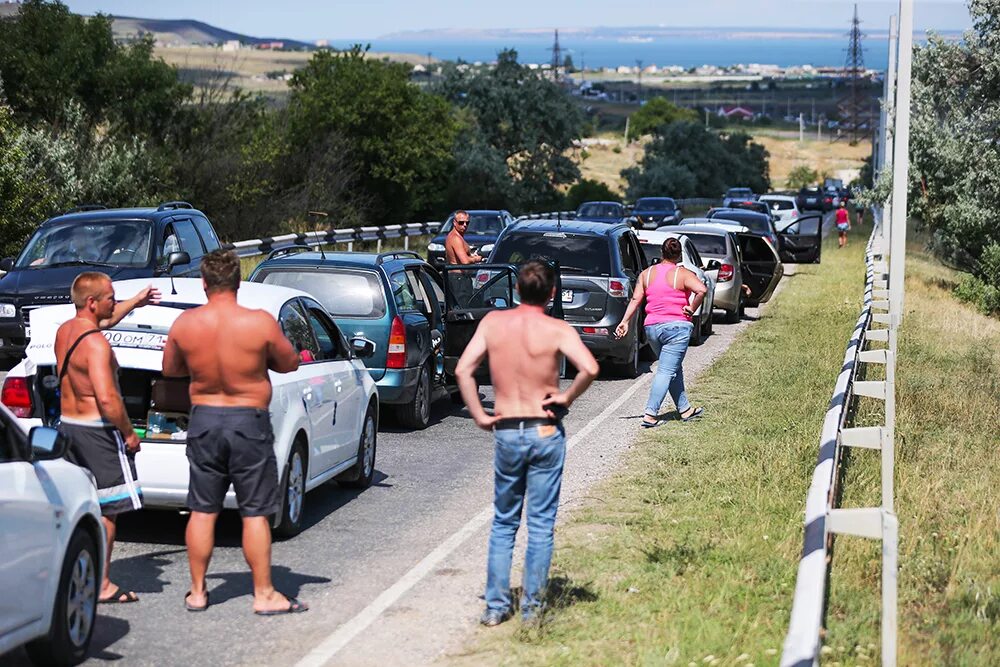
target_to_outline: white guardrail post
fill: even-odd
[[[881,615],[881,663],[888,667],[896,667],[897,634],[898,520],[894,511],[894,454],[895,446],[897,331],[902,319],[907,211],[908,159],[913,0],[900,0],[897,43],[895,16],[890,23],[890,67],[886,74],[886,111],[882,125],[877,170],[893,168],[893,189],[891,201],[875,211],[875,225],[866,250],[866,284],[863,310],[845,353],[845,359],[822,429],[819,456],[806,501],[803,554],[799,563],[789,628],[780,662],[783,667],[818,665],[831,566],[830,553],[831,535],[841,534],[882,540]],[[879,507],[857,508],[837,508],[836,478],[843,447],[878,449],[881,457],[881,502]],[[884,402],[884,425],[846,427],[851,397],[868,397]],[[884,381],[855,380],[860,364],[884,365]]]

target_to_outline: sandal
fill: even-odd
[[[270,610],[254,611],[254,615],[265,616],[272,616],[292,614],[303,613],[309,609],[309,606],[299,601],[294,597],[286,596],[288,601],[289,605],[286,609]]]
[[[704,407],[698,407],[693,409],[692,413],[685,417],[679,415],[681,422],[687,422],[696,419],[700,417],[704,411]]]
[[[210,603],[208,590],[205,593],[205,597],[206,603],[202,606],[194,606],[188,603],[188,598],[192,595],[192,591],[188,591],[184,597],[184,603],[185,607],[188,612],[204,612],[208,607]]]
[[[99,598],[97,603],[104,604],[125,604],[138,602],[139,598],[135,592],[131,591],[126,592],[122,591],[120,587],[117,587],[115,591],[107,598]]]
[[[667,423],[667,420],[661,419],[657,419],[653,422],[649,422],[642,419],[641,424],[642,428],[650,429],[655,428],[664,424]]]

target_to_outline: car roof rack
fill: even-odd
[[[91,211],[102,210],[106,210],[108,207],[102,204],[98,204],[85,204],[79,205],[71,209],[64,212],[64,215],[68,214]]]
[[[157,208],[158,212],[169,210],[186,209],[191,209],[195,208],[189,203],[184,201],[169,201],[160,204]]]
[[[270,252],[263,261],[267,261],[273,258],[289,254],[313,250],[311,246],[300,244],[293,244],[291,245],[283,246],[275,249]]]
[[[387,252],[379,253],[376,258],[376,264],[381,264],[388,260],[394,259],[407,258],[422,260],[422,259],[418,253],[411,251],[391,251]]]

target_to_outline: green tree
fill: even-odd
[[[629,123],[629,133],[631,138],[637,138],[654,132],[657,128],[670,123],[682,121],[698,122],[699,117],[696,111],[675,105],[662,97],[654,97],[649,100],[630,116]]]
[[[500,158],[505,165],[511,182],[509,207],[524,210],[535,210],[555,205],[562,199],[557,187],[577,181],[580,171],[565,153],[580,135],[582,116],[567,94],[558,86],[527,67],[518,63],[516,51],[506,50],[499,53],[496,68],[475,70],[458,66],[448,68],[442,81],[436,89],[457,106],[471,113],[482,142],[492,150],[491,159],[483,164],[489,167],[491,180],[495,177],[496,157]]]
[[[3,102],[3,91],[0,87],[0,258],[16,255],[21,249],[25,240],[44,217],[51,204],[51,194],[41,179],[29,170],[29,156],[23,145],[23,131],[15,124],[13,110]]]
[[[571,73],[576,71],[573,59],[571,54],[567,54],[564,58],[563,63],[564,72]]]
[[[292,77],[289,110],[289,139],[294,150],[308,153],[311,146],[322,145],[330,135],[341,137],[357,167],[359,186],[371,196],[375,220],[381,222],[400,222],[411,216],[428,212],[438,205],[453,162],[453,149],[457,128],[450,106],[444,99],[412,85],[409,80],[410,66],[366,58],[367,49],[357,46],[346,52],[319,51]]]
[[[796,190],[816,184],[820,180],[817,171],[805,165],[800,165],[791,169],[786,179],[787,187]]]
[[[620,201],[620,194],[613,190],[607,184],[591,179],[582,179],[568,189],[566,193],[565,204],[566,208],[574,210],[578,208],[583,202],[590,201]]]

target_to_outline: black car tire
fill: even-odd
[[[711,311],[702,314],[703,324],[702,331],[704,336],[712,336],[714,328],[713,315]]]
[[[369,407],[364,420],[359,442],[357,460],[354,466],[348,471],[337,477],[338,482],[348,487],[359,489],[366,489],[373,483],[377,445],[377,426],[373,407]]]
[[[63,564],[55,600],[51,624],[48,635],[29,643],[25,648],[34,665],[75,665],[85,658],[90,644],[96,619],[96,609],[98,593],[100,565],[97,560],[98,551],[93,537],[83,526],[78,526],[70,539]]]
[[[703,341],[702,322],[702,316],[697,316],[692,318],[693,328],[690,338],[689,345],[695,347],[701,345]]]
[[[301,438],[297,438],[293,444],[280,484],[281,502],[281,514],[279,523],[275,525],[273,531],[275,535],[281,538],[290,538],[299,534],[303,528],[303,519],[305,512],[305,482],[308,472],[305,445]]]
[[[639,351],[641,346],[638,332],[634,338],[629,357],[629,359],[616,365],[617,374],[625,378],[632,379],[638,377],[640,373],[639,364]]]
[[[413,401],[407,404],[400,405],[395,408],[395,413],[400,423],[406,427],[418,430],[426,429],[430,422],[432,391],[428,367],[425,365],[420,372],[415,391]]]

